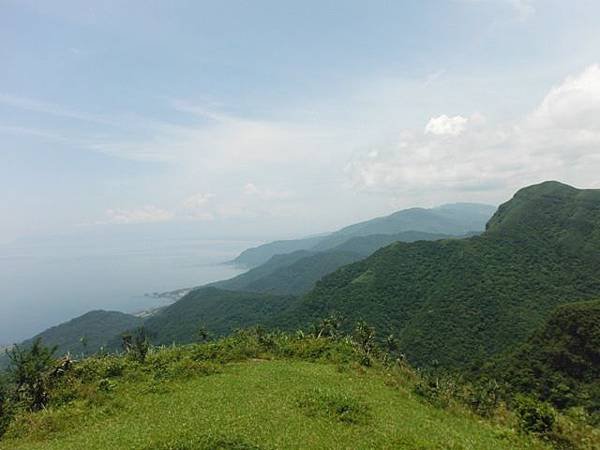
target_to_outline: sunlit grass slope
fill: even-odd
[[[62,406],[20,417],[0,445],[0,449],[214,449],[275,449],[279,448],[350,449],[384,448],[395,449],[498,449],[546,448],[541,444],[500,425],[494,425],[465,411],[437,409],[414,395],[409,377],[360,366],[291,360],[254,360],[225,364],[212,371],[208,365],[194,375],[156,380],[141,374],[99,382],[107,385],[105,390],[86,399],[69,402]]]

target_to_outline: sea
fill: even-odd
[[[0,245],[0,347],[21,341],[51,327],[89,311],[99,309],[136,313],[164,305],[169,299],[157,297],[157,293],[198,286],[215,281],[230,278],[244,271],[227,263],[242,251],[259,243],[255,240],[239,240],[219,239],[187,234],[173,235],[162,233],[81,233],[77,235],[57,236],[18,240],[9,244]]]

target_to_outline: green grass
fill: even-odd
[[[251,449],[301,448],[338,449],[386,448],[395,449],[495,449],[546,448],[542,444],[501,425],[495,425],[459,409],[438,409],[424,402],[412,393],[412,381],[399,375],[393,376],[381,370],[314,362],[283,360],[252,360],[223,365],[218,372],[154,381],[144,377],[115,377],[109,389],[102,389],[86,400],[77,400],[36,413],[27,413],[16,421],[0,444],[2,450],[87,449]]]

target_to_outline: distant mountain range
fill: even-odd
[[[446,204],[432,209],[418,208],[405,209],[384,217],[377,218],[351,225],[329,234],[300,239],[271,242],[242,252],[232,263],[250,268],[263,264],[275,255],[291,253],[300,250],[322,251],[336,248],[351,238],[375,235],[391,235],[411,231],[416,231],[424,233],[460,236],[473,232],[483,231],[487,222],[497,207],[483,204],[469,203]]]

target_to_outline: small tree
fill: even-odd
[[[343,322],[343,318],[339,314],[333,313],[331,315],[319,321],[313,326],[311,331],[313,335],[317,338],[323,338],[323,337],[335,339],[339,338],[341,334],[341,329]]]
[[[398,350],[399,346],[398,340],[397,340],[393,334],[391,334],[386,337],[385,343],[385,347],[388,353],[393,354]]]
[[[49,400],[49,387],[51,376],[55,363],[54,353],[57,347],[49,348],[42,345],[41,338],[37,338],[30,348],[24,349],[16,345],[13,349],[7,352],[10,359],[11,365],[9,372],[12,379],[16,386],[16,395],[19,400],[26,402],[29,408],[33,410],[43,409]]]
[[[196,333],[197,339],[198,337],[199,342],[205,342],[209,340],[210,338],[210,333],[207,328],[203,325],[200,325]]]
[[[144,363],[150,346],[145,329],[144,327],[140,327],[134,334],[126,333],[122,335],[122,345],[125,352],[130,355],[136,360],[141,363]]]
[[[372,353],[375,348],[375,332],[374,328],[369,326],[365,321],[361,320],[356,323],[356,325],[353,334],[353,339],[356,344],[359,348],[363,354],[363,363],[366,365],[370,365],[371,360],[370,358]]]

